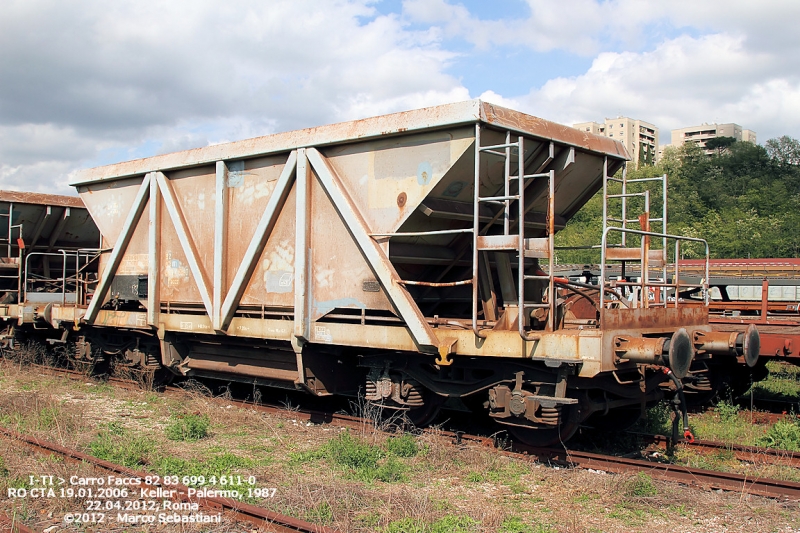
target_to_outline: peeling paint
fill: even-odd
[[[332,300],[317,302],[319,301],[314,300],[312,306],[313,316],[323,316],[328,313],[337,308],[353,308],[364,309],[368,308],[365,304],[355,298],[341,298]]]

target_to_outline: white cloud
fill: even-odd
[[[600,53],[586,73],[577,76],[554,78],[525,96],[512,98],[526,111],[567,124],[622,115],[639,118],[659,126],[662,131],[661,143],[668,142],[670,129],[706,122],[735,122],[758,132],[761,140],[787,133],[797,136],[800,107],[795,100],[800,84],[800,78],[792,72],[784,73],[785,59],[780,56],[746,48],[747,38],[715,34],[696,38],[683,36],[664,42],[651,52]]]
[[[566,123],[626,114],[658,124],[666,141],[669,129],[706,121],[737,122],[758,132],[760,140],[785,133],[800,138],[800,73],[800,33],[793,27],[800,14],[800,2],[779,1],[615,0],[527,0],[527,15],[514,19],[475,15],[490,11],[485,5],[432,0],[405,0],[399,13],[379,15],[376,0],[276,0],[182,1],[129,0],[105,1],[11,0],[4,3],[0,34],[0,187],[65,190],[66,175],[80,167],[249,137],[470,98],[470,88],[460,81],[474,56],[489,52],[481,66],[491,79],[481,85],[482,99]],[[546,52],[556,50],[567,58],[592,57],[592,67],[511,93],[500,85],[508,77],[502,57],[529,58],[539,72]],[[525,80],[525,63],[518,63],[517,79]],[[501,64],[495,73],[487,66],[499,56]]]
[[[453,54],[440,48],[434,35],[424,31],[408,31],[396,15],[379,16],[369,0],[341,0],[323,3],[310,0],[285,0],[265,2],[234,0],[223,4],[210,0],[183,2],[81,0],[67,4],[53,0],[24,0],[5,4],[0,26],[0,142],[6,180],[40,175],[32,166],[41,161],[97,162],[111,145],[161,152],[451,101],[470,97],[466,89],[444,70]],[[24,145],[16,141],[27,136],[33,141]]]

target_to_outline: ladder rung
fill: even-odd
[[[503,143],[505,144],[500,144],[480,147],[480,151],[485,151],[503,148],[519,148],[519,143]]]
[[[489,236],[478,236],[476,240],[476,246],[478,250],[492,250],[496,251],[507,250],[519,251],[519,235],[493,235]]]
[[[606,248],[606,260],[617,261],[631,260],[640,261],[642,260],[643,253],[641,248]]]
[[[549,280],[550,278],[549,276],[545,275],[525,275],[522,277],[526,280]]]
[[[549,308],[551,304],[547,303],[533,304],[526,304],[528,303],[524,304],[523,305],[524,308]]]
[[[613,194],[606,196],[609,198],[620,198],[637,197],[644,196],[644,193],[627,193],[623,194]]]
[[[536,174],[533,174],[523,175],[523,178],[530,178],[528,179],[535,178],[549,178],[551,174],[547,173],[540,173]]]
[[[482,153],[483,152],[489,153],[500,157],[506,158],[506,154],[502,152],[498,152],[494,150],[488,149],[481,149]]]
[[[496,202],[501,201],[518,200],[520,195],[510,195],[508,196],[481,197],[478,198],[478,201],[483,202]]]

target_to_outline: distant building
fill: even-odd
[[[623,143],[630,155],[634,164],[637,168],[642,164],[654,164],[658,159],[657,151],[659,140],[658,128],[650,123],[625,117],[620,117],[613,119],[606,118],[604,123],[589,122],[574,124],[574,128],[587,132],[612,138]]]
[[[711,139],[717,137],[731,137],[738,141],[750,142],[756,145],[756,132],[750,130],[744,129],[739,125],[734,123],[728,123],[724,124],[706,124],[674,130],[671,133],[671,145],[678,146],[688,142],[693,142],[699,145],[709,155],[714,151],[706,149],[706,143]]]

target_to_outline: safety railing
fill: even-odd
[[[81,249],[74,251],[60,250],[56,252],[30,252],[25,257],[23,273],[21,301],[35,301],[39,303],[53,303],[85,305],[88,292],[88,285],[97,280],[90,280],[86,272],[87,267],[105,250],[97,249]],[[47,262],[51,258],[59,258],[61,262],[61,277],[55,278],[36,274],[32,272],[31,259],[38,257]]]
[[[609,226],[604,229],[602,237],[601,253],[600,277],[598,284],[602,287],[610,286],[615,287],[637,287],[640,291],[639,296],[634,302],[634,307],[669,306],[669,289],[673,290],[674,308],[679,306],[681,288],[698,288],[702,290],[703,303],[708,306],[709,298],[709,274],[710,252],[708,244],[704,239],[617,227]],[[675,240],[675,257],[680,258],[680,242],[693,242],[702,244],[705,249],[705,264],[704,275],[700,284],[681,283],[679,261],[675,261],[672,283],[668,282],[668,277],[664,276],[661,281],[651,281],[648,269],[648,242],[651,237],[662,239],[666,242]],[[624,276],[617,280],[606,280],[606,274],[608,267],[607,254],[609,250],[608,245],[608,235],[613,232],[636,235],[641,236],[641,263],[640,282],[628,282]],[[661,290],[666,296],[651,304],[649,300],[650,288]],[[605,309],[605,291],[600,292],[600,308]],[[667,253],[665,248],[662,253]]]

